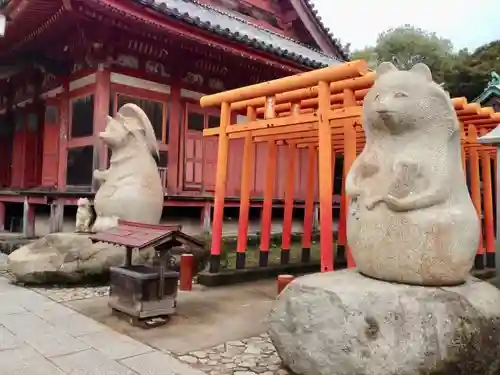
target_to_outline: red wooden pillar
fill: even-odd
[[[334,247],[333,238],[333,215],[332,211],[333,205],[333,174],[331,162],[332,158],[332,140],[330,123],[328,117],[331,103],[330,96],[330,86],[328,82],[321,81],[318,85],[319,116],[318,131],[319,144],[318,153],[319,187],[320,221],[320,237],[321,259],[321,272],[333,271],[334,256],[333,251]]]
[[[495,268],[495,233],[493,213],[493,194],[491,172],[491,161],[489,153],[487,150],[481,150],[480,152],[482,176],[483,198],[484,221],[486,253],[486,266],[490,268]]]
[[[96,78],[94,100],[94,114],[93,118],[94,122],[93,134],[94,138],[93,163],[93,168],[96,169],[103,170],[107,168],[107,148],[103,142],[99,138],[99,133],[104,131],[107,123],[107,116],[109,115],[110,97],[110,70],[101,63],[98,66],[96,73]],[[92,177],[92,188],[95,192],[98,188],[97,181]]]
[[[236,269],[245,269],[248,234],[249,216],[252,176],[254,169],[255,147],[253,143],[251,134],[245,135],[242,165],[240,202],[237,245]],[[247,110],[247,117],[250,122],[256,119],[256,113],[254,108],[250,107]]]
[[[273,197],[276,169],[276,158],[277,150],[275,141],[273,140],[268,141],[268,161],[266,173],[266,177],[264,191],[264,198],[261,216],[261,233],[260,242],[259,265],[261,267],[266,267],[268,263],[270,243]]]
[[[6,211],[6,207],[4,202],[0,202],[0,231],[4,231],[5,229]]]
[[[58,159],[59,159],[58,166],[58,171],[57,186],[59,191],[63,191],[66,190],[67,155],[68,151],[67,145],[68,141],[70,117],[69,98],[69,78],[65,78],[63,85],[63,92],[60,97],[60,109],[59,113],[60,129],[60,137]]]
[[[209,272],[216,273],[220,271],[220,258],[222,247],[222,237],[223,217],[225,198],[226,183],[228,159],[229,140],[226,129],[230,122],[231,118],[231,114],[230,103],[224,101],[221,106],[220,129],[218,144],[218,150],[216,176],[216,182],[214,198],[214,209],[212,229],[211,248],[211,254],[210,259]]]
[[[469,163],[470,183],[471,197],[477,212],[480,223],[480,230],[479,243],[475,259],[475,269],[484,269],[484,254],[485,252],[483,242],[483,227],[481,218],[482,214],[480,179],[480,173],[477,137],[477,131],[475,126],[469,123],[468,128],[468,136],[470,144],[469,149]]]
[[[304,213],[304,217],[302,241],[302,251],[301,262],[309,262],[310,260],[311,241],[314,211],[315,183],[317,165],[316,167],[317,149],[313,146],[309,146],[307,155],[308,155],[307,167],[308,165],[306,181],[306,195]]]
[[[290,144],[288,147],[288,159],[286,183],[285,197],[284,214],[282,234],[281,264],[288,264],[290,260],[291,239],[293,219],[293,208],[295,188],[297,149],[295,144]]]
[[[174,193],[178,193],[181,189],[181,183],[179,180],[179,166],[182,161],[179,150],[180,150],[179,143],[181,139],[180,133],[181,125],[181,86],[176,79],[171,85],[169,115],[170,119],[169,120],[168,163],[167,176],[167,193],[171,194]]]

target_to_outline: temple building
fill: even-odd
[[[474,101],[478,103],[482,106],[487,106],[492,107],[496,112],[500,112],[500,75],[495,72],[491,72],[491,78],[488,83],[485,89]]]
[[[66,229],[63,217],[74,211],[78,197],[92,197],[98,187],[93,178],[93,170],[107,168],[110,154],[97,136],[105,127],[108,115],[113,115],[121,105],[130,102],[138,104],[150,118],[161,150],[158,165],[165,192],[164,207],[181,207],[180,216],[192,206],[198,209],[197,223],[209,223],[214,191],[217,139],[202,138],[202,129],[219,126],[219,112],[199,107],[199,99],[203,95],[289,75],[342,62],[347,59],[346,53],[322,22],[310,0],[29,0],[3,0],[0,11],[7,19],[5,34],[0,40],[0,228],[13,231],[23,230],[28,235],[39,234]],[[239,191],[242,145],[237,139],[231,143],[227,186],[228,206],[238,206]],[[266,163],[266,147],[259,144],[256,151],[256,165],[252,188],[252,207],[261,206],[265,178],[258,167]],[[275,188],[276,206],[284,196],[285,149],[278,151],[278,179]],[[307,166],[304,152],[297,175],[297,208],[307,187],[302,183]],[[235,123],[242,119],[235,113],[232,118]]]

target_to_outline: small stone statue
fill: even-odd
[[[104,141],[111,151],[110,167],[104,171],[94,171],[94,178],[102,183],[95,196],[94,205],[96,213],[96,219],[93,229],[95,233],[116,225],[118,219],[140,222],[148,224],[158,224],[162,214],[164,194],[159,172],[153,155],[158,157],[158,150],[157,143],[153,128],[147,116],[141,108],[134,104],[129,103],[121,107],[114,118],[109,117],[105,131],[99,134],[100,138]]]
[[[90,231],[94,217],[94,214],[90,200],[87,198],[79,198],[77,202],[76,224],[76,228],[75,232],[80,233],[86,233],[90,232]]]
[[[376,69],[377,79],[365,98],[363,108],[363,125],[366,137],[365,148],[353,164],[346,181],[346,191],[351,200],[347,231],[348,241],[359,271],[368,276],[388,281],[422,285],[452,285],[464,282],[468,275],[477,249],[480,231],[478,216],[468,192],[461,161],[459,122],[449,96],[433,80],[429,68],[423,64],[418,64],[408,71],[400,71],[390,63],[383,63]]]

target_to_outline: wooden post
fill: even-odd
[[[182,291],[188,291],[192,290],[193,277],[194,265],[194,254],[182,254],[180,264],[180,276],[179,289]]]
[[[481,218],[482,214],[480,182],[479,159],[477,147],[477,131],[475,126],[469,123],[468,128],[468,137],[471,144],[469,147],[469,163],[470,183],[471,197],[477,212],[480,223],[480,232],[479,243],[474,264],[476,269],[484,269],[484,256],[483,235],[482,231],[483,227]]]
[[[50,206],[49,230],[50,233],[57,233],[63,231],[64,217],[64,204],[54,201]]]
[[[69,132],[70,120],[69,86],[69,79],[67,76],[63,83],[63,92],[60,99],[60,113],[59,117],[60,125],[60,135],[58,159],[58,179],[57,186],[59,191],[66,191],[66,185],[67,161],[68,150],[67,145]]]
[[[318,85],[319,119],[318,129],[319,147],[318,160],[319,168],[319,193],[320,215],[320,237],[321,259],[321,271],[324,272],[333,270],[334,257],[333,252],[334,245],[333,240],[333,217],[332,213],[333,201],[332,170],[331,166],[332,154],[332,141],[330,124],[327,115],[330,109],[330,84],[324,81],[320,81]]]
[[[35,235],[35,208],[33,204],[29,204],[27,196],[24,200],[23,211],[23,236],[27,238],[33,238]]]
[[[278,295],[285,289],[287,285],[291,283],[295,278],[293,275],[279,275],[277,279],[277,291]]]
[[[303,232],[302,239],[302,249],[301,262],[305,263],[310,261],[311,249],[311,239],[313,227],[314,206],[315,190],[315,182],[317,166],[316,165],[317,152],[314,146],[310,145],[308,148],[307,170],[306,185],[306,194],[304,212]]]
[[[268,141],[268,152],[266,176],[264,192],[264,198],[261,216],[261,234],[260,241],[259,264],[260,267],[266,267],[268,264],[271,230],[272,208],[276,170],[276,159],[277,149],[275,141],[273,140]]]
[[[351,268],[355,267],[355,263],[351,253],[347,239],[347,217],[349,209],[349,199],[345,191],[345,183],[347,175],[352,165],[356,158],[356,131],[353,125],[349,120],[344,125],[344,156],[342,188],[343,196],[343,209],[341,213],[343,216],[343,238],[347,263],[347,267]],[[343,93],[344,95],[343,103],[344,107],[357,106],[356,99],[353,89],[344,89]]]
[[[104,131],[107,123],[107,116],[109,115],[110,95],[110,88],[111,84],[110,79],[110,70],[101,63],[97,67],[94,100],[94,122],[93,135],[94,139],[93,160],[93,169],[103,170],[107,168],[107,149],[104,143],[99,138],[99,133]],[[98,182],[92,176],[92,190],[97,192],[98,186]]]
[[[0,202],[0,231],[5,231],[6,209],[6,207],[4,202]]]
[[[226,129],[230,122],[231,116],[230,103],[224,101],[221,106],[220,129],[218,144],[218,151],[216,175],[216,182],[214,198],[214,214],[212,227],[211,250],[209,272],[216,273],[220,271],[220,260],[222,244],[223,210],[224,212],[225,195],[227,171],[229,140]]]
[[[346,122],[344,126],[344,161],[343,180],[344,202],[344,230],[346,251],[347,267],[352,268],[356,266],[356,265],[347,241],[347,217],[349,210],[349,199],[345,191],[345,182],[350,169],[355,160],[357,155],[356,150],[356,131],[353,126],[351,122]]]
[[[485,150],[480,151],[482,177],[483,195],[484,222],[486,253],[486,267],[491,268],[495,268],[495,233],[493,215],[493,195],[491,173],[491,162],[489,153]]]
[[[252,173],[254,170],[254,161],[255,147],[252,140],[252,136],[249,132],[245,137],[243,154],[240,193],[240,204],[238,230],[236,264],[236,269],[245,269],[248,235],[249,215],[252,177]],[[247,112],[248,121],[254,121],[256,118],[256,113],[254,107],[248,107]]]
[[[288,145],[288,159],[286,183],[285,194],[284,215],[283,222],[282,237],[281,260],[281,264],[288,264],[290,260],[291,239],[293,219],[293,208],[295,188],[296,166],[296,159],[297,149],[294,143]]]
[[[463,121],[459,123],[460,127],[461,149],[461,153],[462,167],[464,171],[464,174],[466,174],[466,155],[465,146],[464,144],[466,140],[466,136],[465,134]]]
[[[210,203],[205,203],[203,207],[202,206],[201,219],[201,224],[202,230],[205,234],[206,233],[210,234],[211,230],[211,210],[212,208]]]
[[[181,156],[180,158],[181,153],[179,153],[180,146],[181,120],[182,116],[181,97],[181,85],[176,78],[171,84],[168,131],[169,132],[168,153],[167,185],[167,194],[177,194],[181,189],[181,183],[179,177],[179,166],[183,161]]]

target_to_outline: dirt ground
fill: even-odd
[[[276,297],[276,280],[264,280],[255,282],[215,288],[207,288],[196,284],[191,292],[179,292],[177,307],[177,313],[166,325],[146,330],[132,326],[126,322],[112,315],[107,296],[89,298],[66,302],[64,304],[85,315],[101,322],[112,328],[158,349],[181,355],[191,352],[213,347],[230,341],[243,339],[265,333],[265,322],[273,301]]]

